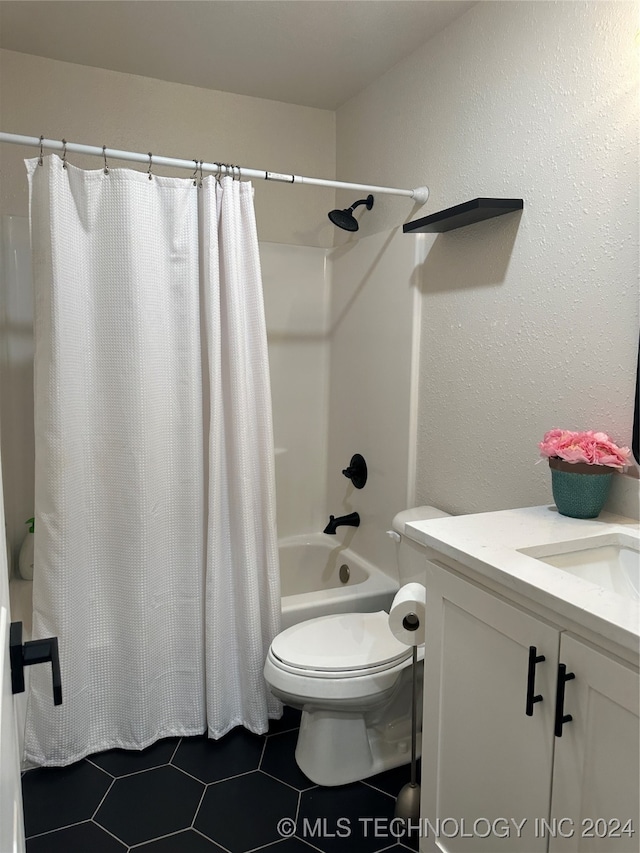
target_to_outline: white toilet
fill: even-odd
[[[303,710],[296,751],[296,762],[312,782],[326,787],[354,782],[410,761],[412,649],[396,639],[389,628],[387,612],[375,613],[353,613],[324,616],[294,625],[277,636],[271,644],[264,669],[264,676],[272,692],[286,704]],[[420,507],[396,514],[390,534],[396,541],[397,568],[401,584],[424,581],[424,548],[405,534],[405,522],[447,516],[445,512],[432,507]],[[419,672],[419,688],[421,692],[423,673]],[[420,647],[418,656],[421,661],[425,651]]]

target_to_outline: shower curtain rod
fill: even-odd
[[[193,169],[197,162],[197,171],[217,172],[232,175],[239,171],[242,177],[294,184],[302,184],[360,191],[364,193],[386,194],[411,198],[419,205],[423,205],[428,199],[429,191],[425,185],[411,190],[338,181],[271,172],[224,164],[212,163],[159,156],[150,153],[146,154],[49,139],[2,132],[0,130],[0,142],[52,149],[69,153],[83,154],[133,162],[177,168]]]

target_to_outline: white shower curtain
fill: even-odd
[[[191,180],[155,177],[131,170],[81,171],[53,156],[27,161],[30,184],[35,303],[36,505],[33,635],[59,637],[64,702],[54,708],[49,671],[39,666],[32,671],[24,756],[37,764],[60,765],[112,747],[142,748],[161,737],[209,732],[215,738],[238,724],[260,733],[280,710],[263,683],[262,668],[268,645],[279,628],[280,611],[270,394],[258,250],[250,184],[207,178],[200,193]]]

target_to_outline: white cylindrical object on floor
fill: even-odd
[[[389,625],[392,632],[398,640],[408,646],[414,646],[423,645],[425,638],[425,615],[426,589],[421,583],[409,583],[400,588],[393,601],[389,615]],[[417,626],[415,621],[413,617],[417,617]]]

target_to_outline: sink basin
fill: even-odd
[[[588,581],[628,599],[640,600],[640,540],[636,537],[622,533],[612,533],[581,539],[519,549],[522,553]]]

